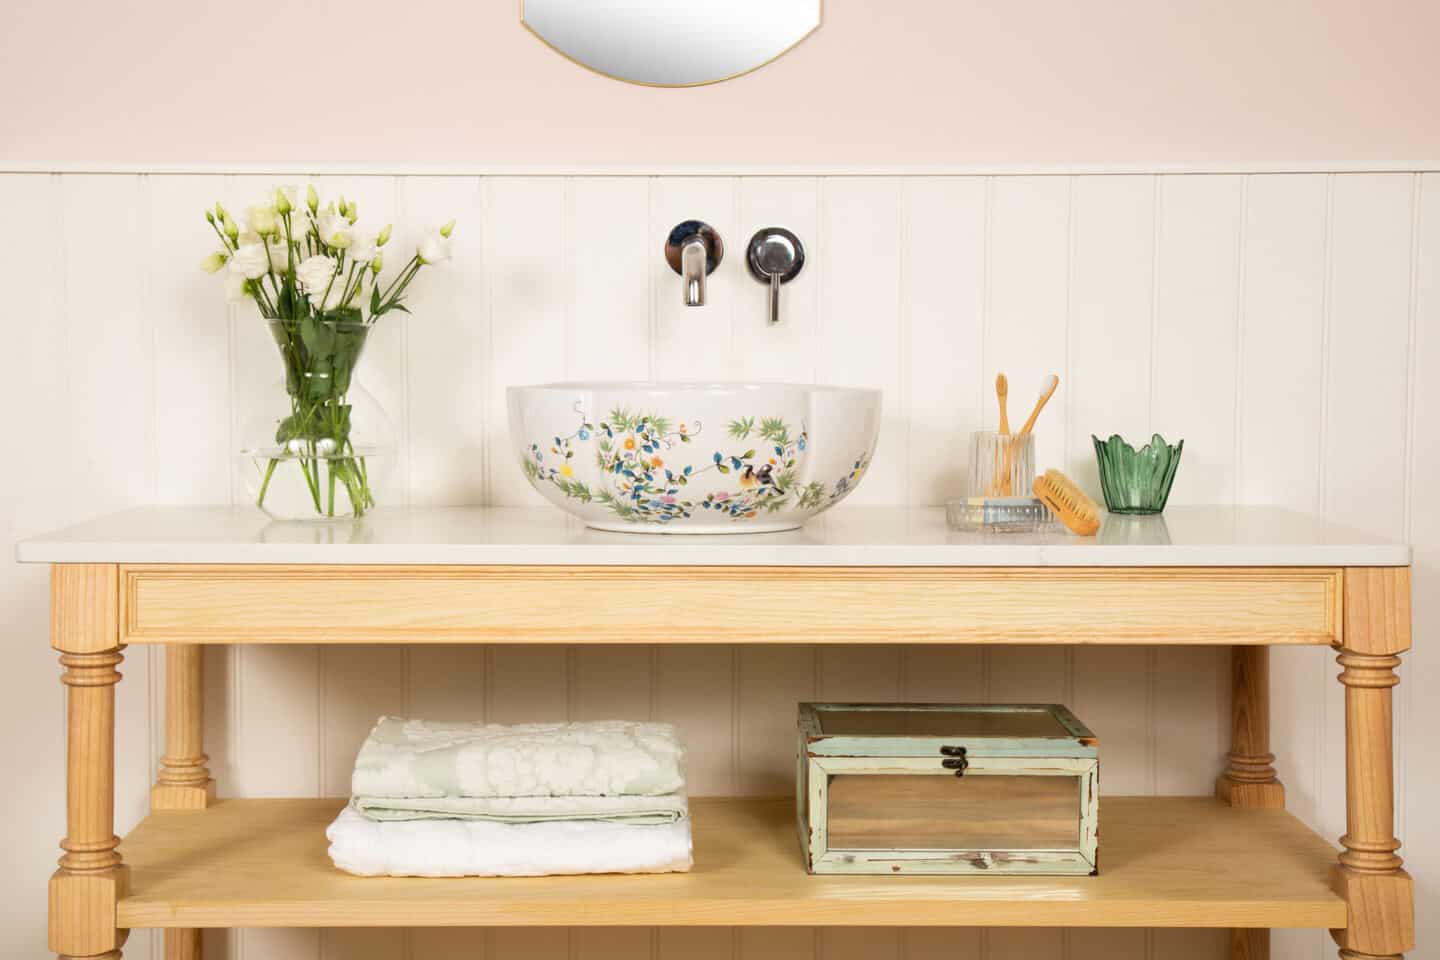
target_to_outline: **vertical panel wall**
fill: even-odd
[[[559,378],[819,380],[884,387],[886,407],[879,458],[854,503],[932,505],[962,492],[968,431],[995,425],[994,373],[1010,374],[1012,421],[1025,416],[1043,374],[1059,373],[1062,387],[1038,425],[1039,459],[1096,488],[1090,434],[1186,438],[1175,503],[1279,503],[1416,544],[1417,649],[1400,672],[1398,764],[1402,850],[1422,890],[1440,885],[1439,783],[1413,733],[1440,719],[1414,682],[1440,679],[1428,649],[1440,512],[1422,493],[1438,457],[1427,426],[1440,411],[1440,174],[1232,174],[1149,176],[350,176],[315,181],[359,201],[362,219],[397,222],[397,259],[424,228],[457,216],[453,262],[421,276],[407,317],[388,316],[367,349],[361,376],[391,414],[398,440],[387,504],[534,504],[506,432],[504,386]],[[344,792],[358,739],[378,711],[498,721],[629,716],[677,721],[692,746],[692,789],[699,794],[788,793],[794,703],[800,699],[1064,700],[1088,720],[1105,744],[1109,790],[1128,793],[1205,794],[1226,750],[1227,675],[1223,650],[597,646],[567,648],[255,648],[208,651],[208,748],[223,795],[323,795]],[[218,199],[240,208],[275,180],[251,175],[38,175],[0,175],[0,279],[6,292],[0,374],[11,469],[0,471],[0,515],[12,539],[130,504],[243,502],[232,459],[245,418],[279,380],[273,349],[253,312],[225,306],[220,282],[196,269],[208,246],[201,210]],[[803,930],[625,931],[253,931],[207,936],[215,955],[248,958],[737,957],[1215,958],[1224,940],[1210,931]],[[3,684],[7,760],[23,779],[0,945],[7,956],[42,951],[44,886],[59,831],[61,692],[44,638],[44,571],[0,567],[14,650]],[[1293,811],[1332,836],[1344,818],[1338,689],[1327,650],[1294,650],[1275,654],[1274,745]],[[122,828],[139,818],[159,745],[164,659],[132,648],[120,694],[117,796]],[[670,225],[694,216],[718,226],[731,252],[710,282],[708,307],[688,310],[659,250]],[[765,327],[764,290],[743,268],[744,241],[765,224],[789,226],[808,244],[807,270],[783,292],[781,326]],[[1330,957],[1328,937],[1277,932],[1277,958]],[[126,956],[159,956],[159,939],[137,932]],[[1436,918],[1420,912],[1420,943],[1440,941]]]

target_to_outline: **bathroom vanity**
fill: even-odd
[[[547,509],[379,510],[357,526],[278,526],[251,509],[147,508],[115,515],[20,544],[20,560],[52,564],[52,646],[58,650],[68,693],[67,837],[50,888],[50,949],[69,957],[119,957],[127,928],[166,927],[166,958],[198,957],[198,928],[240,926],[617,925],[937,925],[1231,928],[1234,958],[1267,957],[1269,927],[1329,928],[1347,959],[1392,957],[1413,948],[1413,892],[1394,839],[1391,700],[1400,654],[1410,647],[1410,549],[1271,508],[1175,508],[1162,517],[1109,523],[1095,539],[1054,532],[985,537],[948,530],[941,510],[845,509],[789,533],[691,539],[599,532]],[[695,871],[665,876],[439,880],[354,878],[330,865],[323,831],[344,800],[217,800],[202,748],[200,653],[205,644],[445,643],[656,643],[672,637],[691,643],[1229,645],[1233,664],[1232,745],[1213,797],[1103,797],[1103,862],[1098,876],[1041,877],[808,876],[795,843],[793,799],[699,799],[693,803]],[[1348,825],[1340,851],[1287,812],[1269,748],[1268,646],[1301,644],[1335,646],[1345,695],[1346,755]],[[166,745],[146,819],[122,841],[113,836],[114,694],[125,645],[167,645]],[[734,614],[742,606],[770,611],[763,635]]]

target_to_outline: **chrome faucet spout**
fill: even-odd
[[[720,237],[709,224],[696,220],[686,220],[675,226],[668,236],[664,251],[668,265],[682,277],[683,299],[686,306],[703,306],[706,301],[706,278],[721,262],[724,250]]]
[[[706,296],[706,269],[707,253],[705,244],[697,237],[683,245],[681,256],[682,274],[684,289],[684,301],[686,306],[704,306]]]

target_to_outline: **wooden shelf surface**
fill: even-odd
[[[1100,876],[1079,878],[955,877],[812,877],[804,872],[795,835],[792,799],[700,799],[692,801],[696,866],[690,874],[506,879],[417,879],[361,878],[341,873],[328,860],[324,830],[343,804],[341,800],[223,800],[206,811],[152,813],[125,839],[120,850],[132,868],[131,893],[117,905],[120,927],[631,925],[832,925],[1284,927],[1337,928],[1347,924],[1346,904],[1331,891],[1327,877],[1335,850],[1285,811],[1233,809],[1208,798],[1106,798],[1101,801]]]

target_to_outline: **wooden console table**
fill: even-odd
[[[68,691],[67,837],[50,888],[50,949],[65,957],[118,958],[129,928],[164,927],[169,960],[199,957],[199,928],[241,926],[610,925],[997,925],[1231,927],[1234,958],[1267,957],[1269,927],[1329,928],[1347,960],[1394,958],[1413,948],[1413,893],[1393,836],[1392,687],[1410,636],[1409,548],[1267,508],[1174,508],[1163,518],[1113,519],[1095,540],[1053,534],[984,537],[947,531],[940,510],[844,509],[797,533],[731,538],[678,538],[588,532],[553,510],[381,510],[359,526],[277,526],[250,509],[155,508],[130,511],[20,544],[19,559],[52,564],[52,636]],[[1104,797],[1102,873],[1088,878],[810,877],[804,872],[785,800],[717,799],[694,802],[695,871],[670,876],[444,880],[352,878],[329,865],[322,831],[343,800],[217,800],[202,746],[201,645],[243,643],[648,643],[677,634],[694,643],[1213,644],[1233,649],[1233,744],[1213,798]],[[1286,812],[1268,743],[1268,645],[1327,644],[1337,648],[1346,705],[1347,828],[1341,853]],[[113,834],[114,694],[125,645],[167,645],[166,746],[146,819],[122,841]],[[770,610],[763,636],[733,615],[743,606]]]

